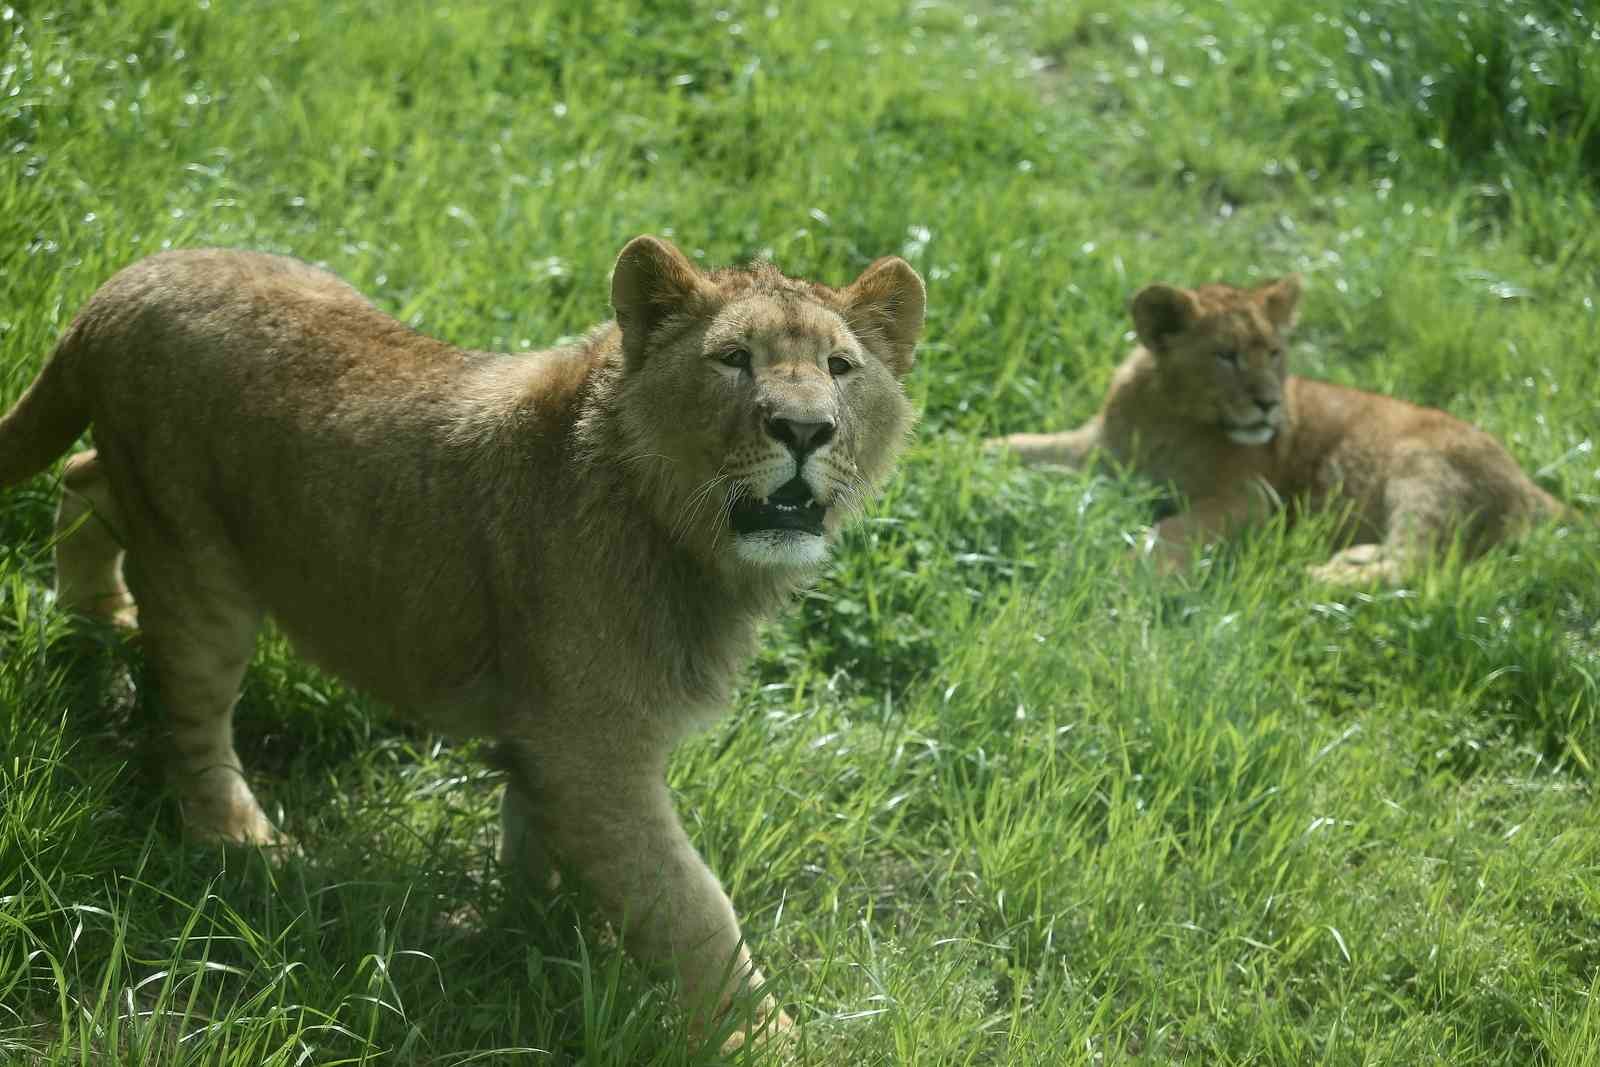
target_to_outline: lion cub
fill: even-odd
[[[496,739],[510,774],[501,812],[504,850],[533,884],[549,882],[553,860],[584,883],[643,960],[675,967],[692,1020],[700,1030],[764,980],[752,963],[727,896],[690,843],[675,814],[663,774],[674,742],[726,705],[736,672],[754,649],[758,626],[816,573],[840,527],[889,475],[914,419],[900,380],[911,368],[926,306],[922,281],[903,259],[882,258],[842,290],[788,278],[769,265],[705,274],[666,241],[640,236],[622,249],[610,282],[615,319],[569,346],[517,357],[461,350],[408,330],[334,276],[290,258],[215,250],[158,254],[117,273],[84,306],[27,392],[0,422],[0,488],[40,472],[92,425],[95,447],[68,460],[58,521],[58,597],[63,606],[138,627],[171,727],[171,773],[189,830],[203,838],[263,846],[281,841],[249,787],[232,743],[231,712],[258,628],[269,614],[303,654],[436,729]],[[767,997],[755,1009],[765,1025],[788,1026]]]
[[[1015,434],[988,443],[1014,451],[1027,463],[1078,466],[1096,455],[1177,488],[1189,507],[1157,523],[1150,545],[1158,566],[1167,572],[1184,567],[1198,545],[1224,537],[1274,508],[1333,510],[1346,516],[1340,538],[1349,546],[1310,571],[1319,579],[1348,584],[1398,583],[1423,554],[1439,551],[1458,539],[1467,555],[1478,553],[1539,519],[1569,514],[1565,506],[1533,483],[1494,437],[1441,411],[1287,373],[1285,337],[1295,322],[1301,290],[1299,276],[1288,276],[1249,290],[1214,284],[1190,290],[1156,283],[1139,290],[1130,306],[1139,346],[1117,370],[1100,412],[1077,430],[1051,434]]]

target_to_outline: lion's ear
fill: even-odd
[[[1293,328],[1298,318],[1299,301],[1302,293],[1302,280],[1299,274],[1291,273],[1259,287],[1254,291],[1268,319],[1283,333]]]
[[[1163,284],[1152,284],[1140,289],[1131,300],[1130,308],[1138,340],[1152,353],[1159,354],[1163,352],[1170,337],[1188,328],[1199,315],[1199,309],[1192,295],[1183,289]]]
[[[698,269],[670,242],[649,235],[635,237],[622,250],[613,270],[611,292],[612,305],[622,333],[622,345],[627,366],[631,368],[643,359],[649,337],[664,320],[673,315],[702,312],[711,288]]]
[[[896,255],[877,259],[842,292],[847,325],[864,346],[880,355],[897,377],[905,375],[915,363],[915,348],[924,324],[926,297],[923,281],[910,264]]]

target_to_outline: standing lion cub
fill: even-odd
[[[1225,537],[1276,507],[1343,513],[1345,548],[1311,572],[1322,580],[1345,583],[1396,583],[1423,556],[1459,541],[1466,554],[1476,554],[1541,518],[1568,515],[1565,506],[1533,483],[1494,437],[1441,411],[1385,396],[1287,374],[1284,338],[1294,324],[1301,290],[1298,276],[1288,276],[1249,290],[1218,284],[1189,289],[1157,284],[1138,291],[1130,307],[1140,345],[1117,370],[1101,410],[1077,430],[1051,434],[1015,434],[989,443],[1015,452],[1028,464],[1080,465],[1096,455],[1178,489],[1188,508],[1156,525],[1151,545],[1158,566],[1167,571],[1183,568],[1198,545]]]
[[[922,280],[901,258],[881,258],[843,290],[787,278],[768,265],[704,274],[667,241],[641,236],[622,249],[610,285],[616,319],[569,346],[520,357],[460,350],[407,329],[335,277],[290,258],[218,250],[163,253],[132,265],[104,284],[72,323],[36,380],[0,424],[0,488],[40,472],[92,425],[95,447],[68,460],[58,521],[58,597],[63,606],[138,628],[171,725],[171,771],[189,830],[203,838],[264,846],[281,841],[247,784],[231,740],[231,709],[259,627],[269,614],[304,655],[436,729],[496,739],[511,774],[502,805],[503,845],[532,882],[548,882],[554,860],[584,882],[642,960],[675,967],[692,1020],[702,1028],[763,980],[746,951],[730,902],[675,818],[663,772],[675,741],[726,704],[736,672],[755,647],[756,627],[819,569],[832,538],[889,474],[914,418],[899,380],[911,369],[926,306]],[[769,1026],[789,1025],[767,997],[756,1011]]]

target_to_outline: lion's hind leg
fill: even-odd
[[[1077,429],[1055,433],[1019,433],[990,439],[984,443],[984,448],[991,452],[1009,452],[1015,454],[1025,466],[1054,466],[1072,468],[1083,468],[1101,444],[1100,421],[1097,416]]]
[[[290,842],[268,819],[250,788],[233,744],[233,709],[263,615],[223,552],[211,548],[186,551],[180,546],[162,546],[141,539],[131,552],[129,576],[139,607],[145,657],[156,684],[170,739],[168,776],[179,797],[186,833],[203,841],[262,846],[287,846]]]
[[[70,457],[63,472],[63,489],[55,523],[56,601],[63,610],[102,620],[125,629],[137,624],[136,608],[123,579],[124,548],[122,539],[125,526],[95,451],[85,451]]]

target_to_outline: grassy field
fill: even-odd
[[[768,633],[727,719],[681,751],[671,772],[692,836],[730,890],[758,958],[800,1027],[787,1061],[805,1064],[1593,1064],[1600,1061],[1600,846],[1594,790],[1600,738],[1600,532],[1556,529],[1388,594],[1340,594],[1303,576],[1328,551],[1316,528],[1263,529],[1185,583],[1156,583],[1128,558],[1127,539],[1152,513],[1154,488],[1098,478],[1036,475],[979,453],[984,434],[1069,425],[1090,413],[1129,340],[1124,300],[1140,284],[1305,275],[1309,294],[1293,358],[1300,371],[1440,405],[1499,434],[1541,483],[1581,507],[1599,508],[1600,24],[1564,0],[986,2],[669,0],[510,5],[363,0],[145,0],[135,3],[0,3],[0,402],[15,399],[80,303],[118,267],[159,248],[216,244],[290,252],[326,264],[421,330],[469,347],[537,348],[605,317],[609,263],[629,236],[661,232],[712,265],[769,255],[789,272],[842,283],[880,253],[905,254],[929,281],[929,327],[913,387],[924,413],[918,442],[874,517],[851,533],[825,579]],[[137,650],[72,632],[47,599],[52,478],[0,498],[0,1063],[702,1065],[664,986],[632,964],[574,896],[529,903],[492,864],[496,781],[472,746],[433,739],[264,640],[241,698],[240,748],[267,805],[306,846],[287,866],[181,844],[152,745],[154,711],[113,684]]]

